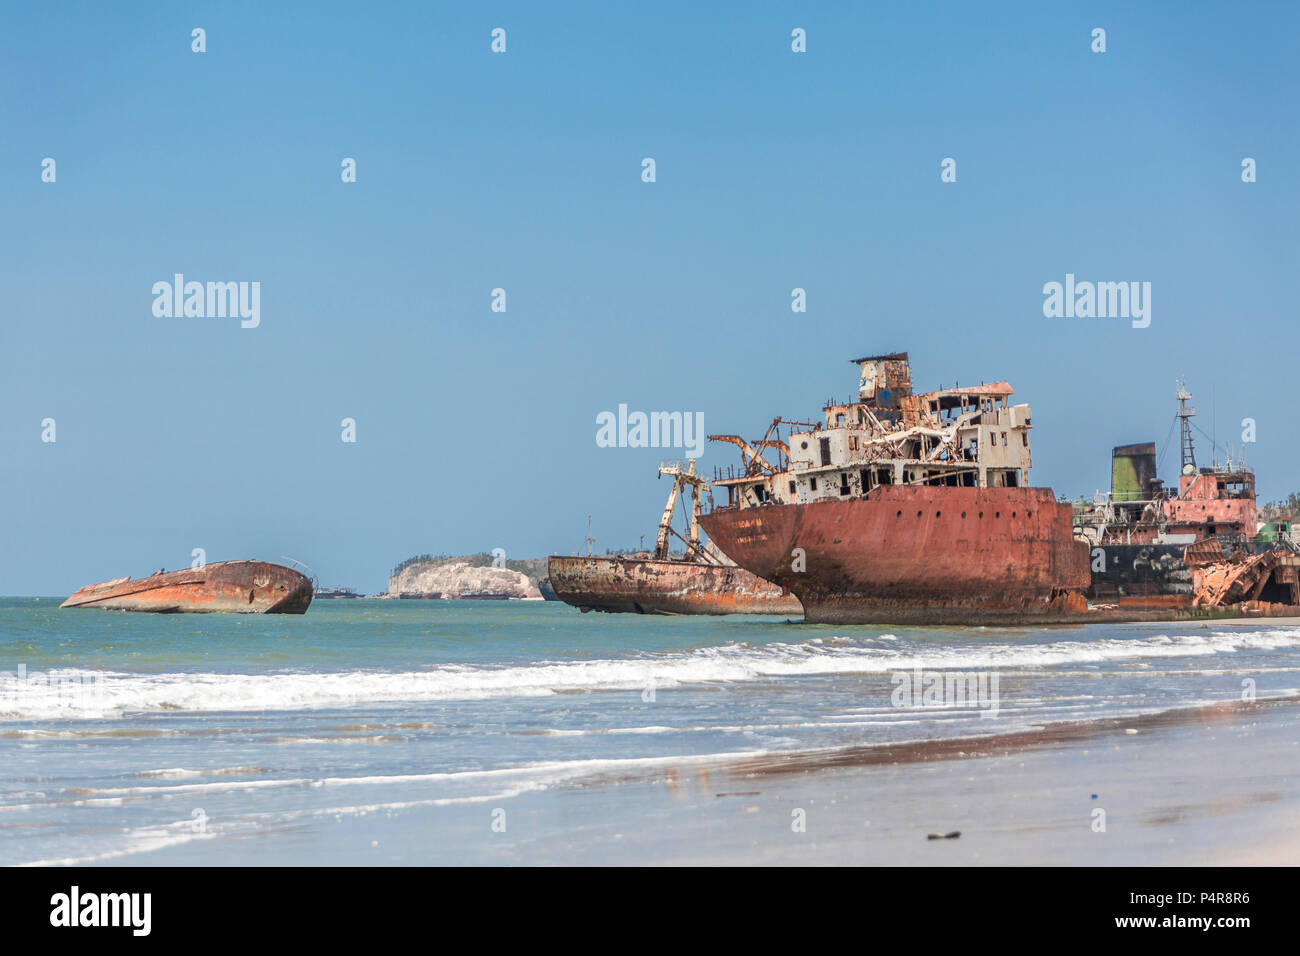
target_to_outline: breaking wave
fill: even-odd
[[[1300,629],[1243,630],[1231,629],[1190,634],[1068,640],[1029,644],[998,643],[949,645],[887,635],[845,638],[817,638],[798,643],[736,644],[622,658],[487,666],[443,665],[420,671],[392,672],[361,670],[322,673],[298,671],[256,674],[184,673],[144,674],[68,669],[17,679],[11,674],[0,674],[0,721],[117,717],[150,712],[221,712],[322,710],[368,704],[542,696],[559,693],[630,690],[716,683],[735,683],[792,676],[878,674],[911,669],[1026,669],[1116,661],[1214,655],[1300,646]]]

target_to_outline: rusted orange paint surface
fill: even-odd
[[[802,614],[802,607],[794,596],[738,567],[706,565],[693,562],[596,556],[550,556],[548,566],[549,580],[558,597],[565,602],[585,610],[658,614]]]
[[[298,571],[273,563],[253,561],[211,563],[200,568],[158,574],[140,579],[121,578],[82,588],[66,600],[60,607],[170,613],[230,612],[235,613],[304,613],[310,604],[313,594],[312,581]]]
[[[787,588],[803,601],[807,621],[838,623],[1017,623],[1034,616],[1049,617],[1071,613],[1079,604],[1062,601],[1064,593],[1084,591],[1091,582],[1087,547],[1073,538],[1069,506],[1057,502],[1049,489],[881,486],[864,498],[761,507],[717,509],[701,519],[705,530],[721,550],[751,572]],[[807,557],[801,563],[792,559],[797,549]]]
[[[1193,567],[1195,603],[1198,607],[1214,607],[1240,603],[1289,604],[1293,613],[1300,602],[1300,555],[1285,550],[1272,550],[1256,555],[1248,555],[1215,563],[1208,563]]]

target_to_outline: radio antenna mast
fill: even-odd
[[[1179,401],[1179,409],[1175,416],[1180,421],[1181,435],[1181,466],[1184,471],[1190,465],[1195,473],[1194,445],[1191,430],[1191,419],[1196,413],[1195,409],[1187,407],[1187,403],[1194,396],[1185,389],[1185,379],[1180,379],[1175,398]]]

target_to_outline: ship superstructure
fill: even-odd
[[[826,404],[822,425],[775,420],[764,439],[752,446],[731,435],[708,436],[713,440],[738,444],[746,454],[743,474],[717,478],[713,484],[728,491],[728,506],[753,507],[771,503],[810,503],[817,500],[860,497],[881,486],[934,486],[980,488],[1011,488],[1027,486],[1031,459],[1029,436],[1031,421],[1029,405],[1010,403],[1015,390],[1006,382],[965,387],[958,386],[913,395],[907,352],[854,359],[861,373],[857,402]],[[764,446],[778,451],[778,464],[770,464],[760,451]],[[792,428],[788,441],[780,441],[779,431],[782,425]],[[806,424],[805,431],[792,430]]]

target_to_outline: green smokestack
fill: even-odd
[[[1147,500],[1150,496],[1150,484],[1156,480],[1156,455],[1154,442],[1114,447],[1112,462],[1112,484],[1111,489],[1112,501],[1121,502]]]

